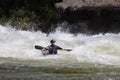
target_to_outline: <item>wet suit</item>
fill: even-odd
[[[49,53],[47,54],[57,54],[57,50],[62,50],[62,48],[56,45],[49,45],[51,46],[47,46]]]

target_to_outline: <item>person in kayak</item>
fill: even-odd
[[[57,54],[57,50],[64,50],[64,49],[56,45],[55,44],[56,41],[52,39],[50,42],[52,44],[48,46],[44,49],[47,50],[48,50],[49,53],[47,54]]]

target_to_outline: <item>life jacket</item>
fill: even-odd
[[[62,48],[56,45],[52,46],[54,45],[50,45],[49,47],[48,45],[49,53],[50,54],[57,54],[57,50]]]

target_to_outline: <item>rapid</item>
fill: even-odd
[[[71,73],[74,74],[74,73],[78,75],[73,75],[72,75],[74,79],[80,79],[79,75],[78,74],[84,74],[82,73],[88,74],[87,77],[81,75],[81,79],[82,80],[94,80],[93,77],[97,80],[101,79],[108,80],[113,80],[117,78],[112,76],[111,75],[113,72],[118,75],[119,73],[120,61],[120,34],[107,33],[104,35],[102,34],[94,35],[76,34],[78,35],[71,34],[68,32],[61,31],[61,28],[57,28],[55,32],[51,32],[48,36],[46,33],[42,33],[41,31],[28,31],[18,30],[14,29],[9,25],[4,26],[0,25],[0,66],[4,67],[9,70],[9,67],[15,67],[15,70],[21,68],[26,70],[26,67],[22,67],[27,65],[27,69],[31,68],[31,66],[34,72],[35,67],[39,68],[40,66],[40,72],[44,73],[45,74],[42,70],[45,66],[47,72],[45,73],[50,73],[49,68],[55,69],[56,72],[51,72],[50,76],[54,73],[56,73],[56,77],[52,77],[47,80],[54,80],[60,79],[60,78],[56,78],[58,77],[57,70],[61,75],[59,76],[63,76],[64,73],[69,74],[70,72],[70,75],[64,76],[65,80],[71,77]],[[41,51],[34,48],[35,45],[38,45],[46,47],[46,46],[50,45],[50,44],[49,40],[54,39],[56,40],[56,44],[62,47],[63,48],[72,49],[72,51],[70,52],[62,51],[58,51],[58,55],[52,55],[46,56],[42,55]],[[30,75],[27,75],[27,78],[24,75],[24,79],[34,79],[38,80],[41,78],[37,76],[36,77],[33,71],[33,77],[31,78]],[[17,80],[20,76],[19,75],[12,77],[11,78],[9,74],[5,72],[8,76],[7,76],[6,80],[10,78],[11,79],[13,78]],[[106,72],[106,74],[111,73],[109,76],[101,76]],[[46,79],[46,75],[42,75],[43,79]],[[106,70],[106,68],[110,68],[104,72],[104,68]],[[97,74],[101,74],[95,76],[94,73]],[[3,75],[1,74],[0,76],[4,77],[4,73]],[[73,72],[70,71],[73,69]],[[64,78],[62,77],[61,77],[62,80]],[[64,71],[62,72],[59,71]],[[118,76],[116,77],[119,78]]]

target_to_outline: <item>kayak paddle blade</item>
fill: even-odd
[[[35,49],[37,49],[42,50],[44,47],[36,45],[35,44]]]

